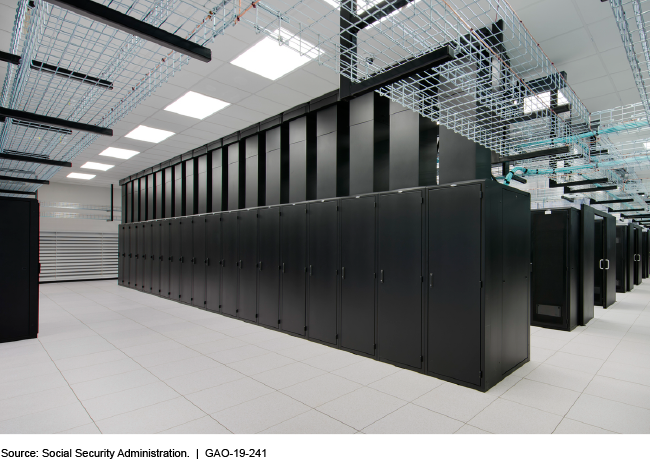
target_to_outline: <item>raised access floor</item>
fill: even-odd
[[[358,433],[650,433],[650,282],[646,281],[628,294],[617,294],[618,302],[607,310],[597,307],[594,320],[570,333],[532,327],[531,361],[486,394],[246,323],[118,286],[115,280],[41,285],[41,332],[38,339],[0,345],[0,433]]]

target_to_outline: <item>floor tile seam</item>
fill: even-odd
[[[552,384],[531,378],[528,377],[528,375],[524,377],[521,378],[523,379],[525,378],[531,381],[547,385],[552,386],[566,390],[578,393],[582,393],[587,387],[590,384],[588,384],[580,391],[563,386],[555,384]],[[569,370],[571,369],[568,369],[564,368],[564,369]]]
[[[162,433],[188,424],[202,419],[206,417],[208,417],[220,425],[225,429],[231,434],[233,434],[233,433],[219,422],[211,415],[206,413],[206,416],[203,416],[184,423],[182,424],[177,425],[166,430],[162,430],[156,433],[157,434],[162,434]]]
[[[449,416],[437,411],[432,410],[420,405],[408,401],[402,405],[398,408],[373,422],[360,430],[362,431],[379,421],[385,418],[403,408],[410,404],[418,407],[427,411],[438,415],[444,417],[448,418],[457,422],[461,424],[461,426],[459,429],[463,426],[467,424],[467,422],[464,422],[456,418]]]
[[[623,401],[615,400],[617,399],[606,398],[602,396],[595,394],[589,392],[585,390],[586,391],[581,394],[589,395],[590,396],[608,400],[608,401],[612,401],[618,403],[627,405],[635,407],[643,410],[650,411],[650,406],[648,407],[644,407],[633,404]],[[647,387],[645,388],[650,388],[650,387],[645,386]],[[627,383],[631,383],[633,382],[629,382]],[[613,379],[616,380],[618,379]]]
[[[95,421],[93,418],[93,422],[101,422],[113,418],[127,414],[131,412],[135,412],[167,402],[172,400],[177,399],[184,396],[180,395],[169,399],[162,400],[155,403],[133,409],[106,417]],[[101,397],[91,398],[92,399],[100,398],[102,397],[109,396],[116,393],[112,393],[108,395],[102,395]],[[137,389],[141,387],[136,387]],[[122,391],[127,391],[126,389]],[[136,389],[132,388],[131,390]]]
[[[463,427],[462,427],[455,432],[454,433],[454,434],[458,434],[459,431],[465,426],[469,426],[478,430],[480,430],[489,434],[493,434],[493,433],[486,430],[480,429],[480,428],[470,424],[464,423]]]
[[[421,404],[416,403],[412,401],[412,402],[409,403],[427,410],[444,416],[463,423],[464,424],[468,424],[468,422],[474,418],[478,413],[473,416],[466,422],[458,418],[444,413],[445,412],[439,411],[435,411]],[[479,411],[479,413],[481,412],[496,400],[495,398],[495,400],[491,402],[484,408]]]
[[[219,386],[239,380],[242,378],[236,378],[234,379],[228,380],[219,384],[214,386],[210,385],[200,389],[187,394],[187,395],[201,392],[207,390],[211,388],[215,388]],[[186,396],[186,394],[178,390],[171,385],[166,380],[170,380],[177,379],[182,376],[178,376],[168,379],[164,380],[159,378],[155,376],[156,378],[164,383],[182,396]],[[196,371],[199,372],[204,372],[202,371]],[[204,370],[210,370],[206,369]]]
[[[281,390],[275,390],[278,392],[309,407],[315,410],[319,410],[317,409],[327,404],[357,391],[365,387],[362,386],[354,389],[346,393],[342,394],[315,407],[314,407],[309,404],[302,401],[298,398],[293,397],[284,392],[284,390],[291,387],[286,387]],[[354,383],[355,385],[359,385],[355,382]],[[374,390],[377,391],[379,390]],[[393,395],[388,395],[391,396]]]
[[[281,424],[299,416],[307,413],[315,409],[311,408],[308,409],[297,414],[293,416],[271,425],[270,426],[263,429],[254,433],[255,434],[259,434],[273,427]],[[353,428],[348,425],[347,426],[351,428]]]
[[[332,374],[337,376],[354,382],[366,387],[379,381],[389,377],[398,373],[401,370],[398,370],[378,379],[368,383],[363,383],[357,382],[353,379],[345,377],[335,373],[336,371],[340,371],[342,368],[341,369],[337,369],[333,371],[331,371]],[[382,363],[378,361],[381,364],[385,364],[387,363]],[[347,367],[352,366],[350,365],[348,366],[344,366]],[[352,365],[356,364],[357,363],[353,363]],[[376,390],[379,391],[381,390]]]
[[[549,434],[553,434],[554,432],[565,417],[564,415],[560,415],[549,411],[540,409],[535,407],[524,404],[501,397],[499,397],[491,403],[470,420],[471,421],[481,413],[483,412],[500,399],[526,407],[526,408],[546,413],[556,417],[560,417],[558,424],[554,428]],[[579,399],[579,396],[574,403]],[[482,429],[483,428],[477,427],[478,428]]]
[[[601,374],[597,374],[598,377],[603,377],[628,383],[639,385],[646,387],[650,387],[650,385],[645,384],[640,382],[634,382],[636,381],[622,379],[615,377],[610,376]],[[594,378],[596,377],[595,375]]]
[[[56,409],[71,405],[72,403],[57,405],[49,408],[23,414],[6,419],[0,419],[0,423],[9,421],[20,418],[26,417],[37,414],[43,412],[51,411]],[[20,397],[26,396],[31,394],[40,393],[44,391],[48,391],[57,389],[62,388],[67,388],[64,386],[60,386],[62,387],[53,388],[46,390],[42,390],[38,392],[30,393],[25,395],[21,395],[3,400],[1,401],[8,401]],[[65,429],[61,431],[66,431]],[[77,398],[75,394],[75,398]]]
[[[569,411],[575,402],[579,399],[583,392],[575,392],[575,390],[571,390],[578,394],[575,400],[569,408],[564,414],[560,414],[549,410],[540,408],[529,404],[525,404],[506,397],[502,395],[498,397],[504,400],[534,409],[545,412],[552,415],[559,416],[563,418],[567,415]]]
[[[92,417],[77,394],[70,384],[66,377],[63,374],[54,361],[50,356],[51,359],[57,369],[61,375],[63,379],[67,384],[69,388],[74,395],[77,399],[78,402],[82,407],[86,413],[91,422],[95,423],[94,419]],[[96,425],[101,434],[102,433],[100,428]],[[65,430],[69,430],[77,427],[73,427],[71,428]],[[49,357],[49,352],[47,352],[47,353]]]

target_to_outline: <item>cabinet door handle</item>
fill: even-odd
[[[432,287],[433,287],[433,273],[430,273],[429,278],[429,286]]]
[[[342,267],[342,274],[341,272],[342,276],[342,279],[345,279],[345,267]]]
[[[384,283],[384,270],[381,270],[380,273],[380,283]]]
[[[605,261],[607,265],[605,268],[605,270],[609,270],[610,268],[610,263],[609,259],[605,259]]]
[[[599,269],[603,270],[604,269],[603,266],[603,259],[600,259],[599,264]]]

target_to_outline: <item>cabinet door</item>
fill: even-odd
[[[221,261],[222,257],[221,226],[221,215],[210,215],[206,217],[206,266],[206,305],[207,309],[213,312],[219,312],[220,306],[221,280]]]
[[[417,368],[422,367],[422,227],[423,197],[420,191],[380,195],[378,199],[378,250],[379,275],[378,298],[378,351],[380,359]]]
[[[120,280],[122,285],[128,285],[129,261],[129,237],[128,226],[120,226],[120,263],[121,275]]]
[[[193,233],[193,278],[192,305],[203,308],[206,304],[206,293],[205,289],[206,279],[206,257],[205,232],[207,219],[204,217],[195,217],[192,225]]]
[[[616,254],[616,219],[613,217],[604,219],[605,223],[604,230],[605,228],[605,256],[606,262],[605,266],[608,268],[605,272],[604,291],[603,299],[605,308],[616,302],[617,257]]]
[[[226,213],[222,215],[222,227],[223,245],[222,262],[223,266],[222,271],[222,313],[228,314],[234,316],[237,314],[238,273],[238,224],[237,213]]]
[[[193,218],[183,218],[180,220],[181,242],[180,247],[181,255],[180,264],[181,270],[180,279],[181,277],[180,288],[180,300],[185,303],[192,303],[193,299],[192,291],[193,269],[194,271],[193,257],[194,253],[193,246]]]
[[[375,197],[369,196],[352,199],[341,200],[341,347],[369,354],[375,354],[375,287],[376,275],[375,258],[376,252]]]
[[[259,255],[259,286],[258,319],[260,324],[278,328],[279,313],[280,275],[280,208],[271,209],[260,209],[258,222],[260,238]]]
[[[307,259],[307,217],[305,205],[282,207],[281,216],[281,245],[282,267],[282,300],[281,329],[301,335],[305,335],[306,319],[306,281]]]
[[[153,247],[152,237],[153,223],[146,223],[144,226],[144,232],[145,256],[146,254],[144,265],[145,269],[144,274],[144,291],[150,293],[152,292],[152,277],[153,253],[152,251]],[[153,210],[153,207],[150,209]]]
[[[171,298],[170,276],[171,276],[171,235],[172,221],[166,221],[162,223],[161,232],[161,249],[160,253],[161,257],[161,270],[160,285],[161,295],[168,298]]]
[[[257,214],[256,210],[245,211],[239,212],[239,297],[238,314],[241,318],[252,321],[256,321],[257,309],[257,267],[258,260]]]
[[[308,334],[310,338],[333,344],[337,344],[337,286],[339,261],[338,236],[338,207],[336,201],[312,203],[309,207],[309,268],[308,272],[309,288],[309,301]]]
[[[137,258],[137,269],[136,284],[138,289],[144,291],[146,254],[145,241],[146,223],[141,223],[136,225],[137,231],[136,230],[137,238],[137,249],[138,253]]]
[[[181,292],[180,282],[181,272],[181,259],[182,255],[181,238],[181,227],[179,218],[171,221],[170,250],[170,298],[174,300],[180,300]]]
[[[635,234],[633,226],[628,224],[627,229],[627,247],[628,245],[627,254],[628,267],[627,276],[627,290],[630,291],[634,289],[635,281],[635,265],[636,267],[635,259]]]
[[[480,332],[481,310],[480,288],[481,270],[481,204],[479,184],[429,190],[429,219],[428,298],[428,370],[432,373],[480,385],[481,355]]]
[[[635,246],[634,250],[636,255],[636,259],[634,271],[634,284],[639,286],[642,282],[642,257],[641,255],[643,251],[642,248],[642,231],[641,227],[635,226],[634,232],[635,238]]]
[[[129,277],[127,286],[131,288],[136,287],[136,282],[137,242],[136,225],[129,225]]]
[[[152,227],[152,254],[153,258],[152,263],[152,278],[151,285],[152,287],[151,292],[156,295],[161,295],[161,283],[160,285],[162,260],[161,247],[161,238],[162,222],[155,222]]]

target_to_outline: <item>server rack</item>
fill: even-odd
[[[649,235],[646,228],[642,233],[642,268],[643,278],[648,278],[650,275],[650,257],[649,253],[650,249],[649,248],[650,240]]]
[[[616,275],[617,271],[616,240],[616,221],[615,217],[607,213],[595,210],[596,219],[594,223],[595,228],[594,263],[594,304],[606,308],[612,305],[616,300]]]
[[[145,269],[146,256],[145,251],[145,231],[146,227],[145,223],[142,222],[136,225],[137,244],[136,263],[136,286],[139,290],[144,291]]]
[[[129,269],[128,273],[127,286],[136,288],[136,271],[137,251],[136,242],[137,244],[136,225],[132,223],[129,227],[129,237],[128,241],[129,247]]]
[[[0,213],[6,218],[0,221],[0,238],[5,245],[0,255],[0,314],[0,343],[37,337],[39,328],[39,205],[37,199],[0,197]]]
[[[152,225],[152,247],[151,251],[152,255],[152,268],[151,293],[157,295],[161,295],[161,270],[163,257],[162,253],[161,244],[162,221],[155,221]]]
[[[154,257],[153,252],[153,231],[154,223],[144,223],[144,249],[145,254],[143,255],[144,261],[144,267],[143,290],[146,292],[151,293],[153,289],[152,277],[153,273],[153,261]]]
[[[629,291],[629,273],[630,261],[631,256],[629,252],[628,238],[629,236],[629,229],[627,225],[616,225],[616,291],[622,293]]]
[[[642,239],[642,227],[638,225],[630,223],[629,225],[633,236],[633,254],[634,268],[633,266],[634,284],[639,286],[642,282],[642,252],[643,254],[642,246],[643,248]]]
[[[531,325],[570,331],[578,325],[579,318],[580,244],[580,212],[574,207],[548,210],[536,210],[532,212],[532,302]]]
[[[486,390],[529,359],[530,209],[529,194],[489,181],[471,181],[456,184],[365,195],[179,218],[153,223],[151,255],[159,248],[160,294],[187,303],[323,343],[480,390]],[[476,279],[474,289],[468,282]],[[188,286],[192,296],[187,301]]]
[[[119,249],[118,253],[119,257],[118,276],[118,284],[123,286],[128,284],[125,282],[128,278],[126,274],[128,270],[128,246],[127,242],[128,236],[128,226],[124,225],[120,225],[118,229],[118,235]]]

